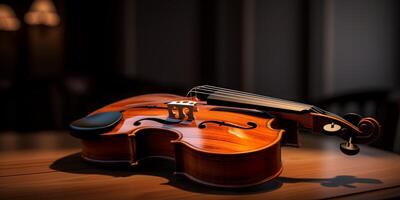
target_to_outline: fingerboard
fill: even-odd
[[[188,96],[195,96],[207,101],[208,104],[213,105],[227,106],[249,108],[263,110],[276,110],[292,112],[312,112],[325,113],[326,111],[314,106],[302,103],[271,97],[256,94],[240,91],[213,86],[205,85],[203,86],[198,86],[192,89],[188,92]]]
[[[258,99],[256,100],[243,98],[239,98],[232,96],[223,96],[212,94],[207,97],[207,103],[211,105],[231,106],[238,107],[243,107],[256,109],[263,110],[267,110],[271,109],[275,110],[284,110],[294,112],[305,112],[313,110],[313,106],[305,104],[294,102],[286,100],[279,100],[275,98],[271,99],[267,97],[263,99]]]

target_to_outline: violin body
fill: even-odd
[[[135,97],[120,101],[97,110],[93,114],[107,112],[117,112],[127,106],[131,108],[124,111],[122,119],[115,127],[103,134],[99,134],[94,138],[87,138],[82,140],[82,157],[89,161],[101,163],[111,163],[126,162],[137,166],[143,158],[160,157],[174,159],[176,164],[176,174],[181,174],[197,182],[208,185],[222,187],[244,187],[262,183],[278,176],[282,170],[280,146],[280,141],[284,130],[273,129],[274,119],[255,111],[249,110],[249,114],[242,114],[245,109],[240,109],[238,113],[233,110],[214,110],[217,106],[197,104],[197,110],[195,119],[187,123],[179,124],[165,124],[150,120],[142,120],[140,125],[134,125],[136,121],[151,117],[163,119],[168,118],[168,113],[163,102],[188,99],[186,97],[164,94],[149,94]],[[211,119],[215,121],[227,121],[239,127],[227,126],[211,123],[204,128],[198,128],[199,124]],[[254,122],[258,126],[249,130],[247,122]]]
[[[318,108],[314,106],[211,86],[198,86],[189,91],[186,97],[169,94],[152,94],[137,96],[116,102],[99,109],[85,117],[71,123],[70,127],[72,136],[79,138],[82,142],[82,156],[85,160],[96,163],[109,164],[127,163],[133,166],[138,166],[143,159],[157,157],[173,159],[176,165],[175,173],[186,177],[196,182],[210,186],[230,188],[246,187],[263,183],[276,177],[282,172],[281,151],[281,144],[287,138],[293,138],[297,139],[298,127],[307,128],[314,132],[322,132],[328,135],[334,135],[349,141],[340,145],[341,151],[348,155],[355,155],[360,151],[356,143],[369,143],[378,137],[380,130],[380,124],[374,119],[369,117],[363,118],[355,114],[351,114],[343,118]],[[290,143],[296,143],[296,139]]]

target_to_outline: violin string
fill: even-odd
[[[288,100],[278,99],[280,98],[269,97],[261,95],[251,93],[240,91],[224,88],[213,86],[207,85],[203,85],[205,86],[199,86],[195,88],[202,88],[204,87],[209,88],[214,91],[226,90],[226,91],[239,93],[252,96],[260,97],[264,99],[269,99],[269,101],[275,101],[273,100],[280,102],[280,103],[287,102],[286,104],[290,104],[291,106],[295,105],[299,105],[304,107],[304,109],[309,109],[314,112],[324,114],[328,112],[315,106],[297,102],[292,101]]]
[[[237,99],[249,100],[256,103],[261,104],[272,104],[279,107],[285,106],[286,107],[292,107],[304,109],[304,108],[305,107],[296,105],[284,103],[282,102],[270,101],[266,99],[265,99],[246,97],[242,95],[233,94],[227,93],[223,93],[219,91],[214,91],[216,92],[211,93],[211,95],[216,96],[216,95],[220,96],[224,98],[230,98],[228,97],[236,98],[233,100],[237,101]],[[202,92],[203,94],[206,92]],[[199,93],[199,92],[200,91],[196,92]]]
[[[277,98],[260,95],[246,92],[235,90],[224,88],[222,88],[214,86],[210,86],[206,85],[205,87],[210,88],[214,88],[214,90],[223,90],[231,92],[240,93],[240,94],[249,95],[255,97],[259,97],[263,99],[267,99],[273,101],[286,103],[292,105],[294,105],[305,106],[303,107],[308,108],[312,106],[307,104],[292,101],[288,100],[285,100]]]
[[[214,94],[212,95],[221,94],[217,96],[225,97],[228,96],[244,98],[250,100],[253,102],[257,101],[258,102],[266,103],[271,104],[271,103],[278,107],[283,106],[293,108],[291,107],[295,107],[301,109],[310,109],[312,106],[300,103],[290,101],[286,100],[276,99],[278,98],[272,98],[260,95],[239,91],[223,88],[221,88],[213,86],[199,86],[192,89],[188,92],[188,94],[195,93],[209,95]]]
[[[255,96],[266,98],[271,98],[272,100],[272,97],[269,97],[257,94],[245,92],[244,91],[240,91],[226,88],[219,87],[207,85],[203,85],[205,86],[199,86],[200,88],[204,88],[204,87],[208,89],[211,89],[217,91],[217,90],[220,91],[228,91],[237,93],[246,95]]]
[[[268,107],[278,108],[290,110],[296,110],[301,111],[304,109],[302,108],[297,107],[297,110],[295,107],[288,105],[284,105],[275,103],[267,102],[260,103],[260,101],[248,100],[246,102],[240,101],[238,101],[239,98],[231,96],[228,97],[224,95],[212,94],[213,96],[222,97],[225,99],[223,100],[239,103],[245,103],[255,105],[262,105]],[[198,92],[196,93],[203,94],[208,94],[210,93]]]
[[[302,110],[306,108],[300,107],[296,107],[297,109],[292,105],[279,103],[266,101],[267,102],[260,102],[260,100],[255,100],[247,98],[247,103],[255,105],[264,105],[268,107],[282,108],[290,110],[297,110],[301,111]],[[230,99],[230,101],[240,103],[244,103],[236,100],[240,99],[236,96],[230,95],[225,95],[213,93],[197,91],[195,92],[199,94],[211,95],[224,98],[226,99]]]
[[[201,86],[195,87],[195,89],[199,88],[204,90],[204,88],[210,89],[208,91],[216,92],[216,91],[221,93],[221,91],[227,91],[231,93],[234,92],[234,93],[238,93],[238,95],[242,94],[243,95],[254,97],[259,97],[263,99],[263,100],[267,99],[270,103],[272,101],[278,103],[282,105],[288,105],[292,106],[296,105],[298,108],[299,106],[304,109],[308,109],[314,112],[318,113],[322,113],[323,114],[327,112],[315,106],[314,106],[302,103],[292,101],[288,100],[278,99],[280,98],[269,97],[261,95],[251,93],[240,91],[224,88],[214,86],[205,85]]]
[[[265,96],[257,94],[245,92],[244,91],[240,91],[226,88],[219,87],[207,85],[203,85],[205,86],[200,86],[201,89],[201,87],[212,88],[214,90],[222,90],[229,91],[242,94],[247,95],[255,96],[272,100],[276,100],[277,101],[290,103],[295,104],[302,105],[307,107],[312,106],[302,103],[296,102],[288,100],[285,100],[277,98]]]
[[[284,102],[286,100],[272,100],[267,98],[267,97],[259,95],[254,95],[250,93],[244,93],[244,92],[241,94],[233,90],[231,90],[221,91],[224,89],[213,89],[215,88],[208,89],[210,88],[204,89],[203,85],[202,87],[198,87],[194,90],[192,92],[200,93],[201,89],[203,95],[204,94],[209,95],[214,94],[212,95],[218,94],[222,94],[218,96],[224,95],[223,96],[223,97],[230,96],[235,96],[237,97],[259,101],[261,101],[264,103],[274,103],[274,104],[279,106],[280,105],[293,107],[294,106],[298,108],[307,109],[309,109],[311,106],[288,101]]]
[[[243,95],[252,97],[256,98],[258,97],[263,99],[267,99],[273,101],[275,101],[281,103],[287,103],[293,105],[293,104],[306,107],[307,108],[311,106],[309,105],[292,101],[286,100],[270,97],[260,95],[246,92],[229,89],[217,87],[215,86],[204,85],[206,86],[200,86],[196,88],[198,88],[209,91],[216,92],[224,93],[224,91],[229,93],[233,93],[239,95]],[[203,88],[205,87],[206,89]]]

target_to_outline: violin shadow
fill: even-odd
[[[173,161],[164,159],[148,159],[141,162],[138,168],[133,169],[129,165],[109,166],[104,166],[87,162],[83,159],[81,157],[79,153],[74,153],[58,159],[53,162],[49,167],[54,170],[63,172],[79,174],[98,174],[116,177],[126,177],[136,175],[142,175],[157,176],[165,178],[169,181],[162,184],[170,185],[177,188],[191,192],[211,194],[232,195],[248,194],[269,192],[279,189],[285,184],[292,184],[304,182],[317,183],[324,187],[339,187],[356,188],[353,184],[357,183],[374,184],[379,184],[383,182],[377,179],[359,178],[352,176],[337,176],[333,178],[301,178],[279,177],[273,180],[257,186],[237,189],[232,189],[218,188],[206,186],[191,181],[184,177],[174,175],[175,164]]]
[[[340,187],[355,188],[357,187],[353,184],[359,183],[368,184],[382,184],[383,182],[377,179],[363,178],[358,178],[354,176],[342,175],[331,178],[298,178],[282,177],[278,177],[276,180],[283,183],[299,183],[303,182],[312,183],[320,183],[321,186],[328,187]]]

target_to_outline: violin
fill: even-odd
[[[127,163],[133,166],[138,166],[142,160],[155,157],[173,159],[176,167],[175,174],[182,175],[196,182],[210,186],[229,188],[247,187],[260,184],[277,177],[282,172],[281,151],[281,145],[298,145],[297,136],[299,129],[307,129],[311,131],[340,137],[347,141],[340,145],[340,150],[347,155],[356,155],[359,151],[358,143],[370,143],[378,137],[380,130],[379,122],[373,118],[350,114],[343,117],[334,114],[311,105],[254,94],[215,86],[204,85],[192,88],[185,97],[171,94],[150,94],[137,96],[122,100],[103,107],[84,117],[75,121],[70,124],[71,135],[82,140],[82,156],[85,160],[96,163],[109,164]]]

